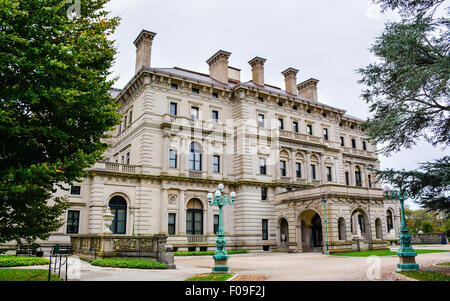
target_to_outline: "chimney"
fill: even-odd
[[[282,72],[282,74],[285,79],[285,91],[288,93],[295,95],[297,95],[297,89],[296,84],[297,78],[296,76],[299,71],[299,70],[293,68],[289,68]]]
[[[152,41],[157,34],[143,29],[134,42],[136,49],[136,68],[135,72],[138,73],[142,67],[151,67],[151,61]]]
[[[258,57],[254,58],[248,62],[252,68],[252,72],[253,80],[254,83],[259,85],[264,86],[264,64],[266,61],[266,59]]]
[[[228,72],[228,59],[231,54],[232,53],[222,50],[217,51],[212,57],[207,60],[206,62],[209,66],[209,71],[210,77],[222,83],[227,84],[229,79]]]
[[[317,92],[317,85],[319,81],[315,79],[311,78],[297,85],[298,93],[298,95],[307,99],[310,100],[317,102],[318,101]]]

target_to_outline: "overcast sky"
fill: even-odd
[[[375,60],[369,51],[370,46],[381,33],[387,20],[397,18],[394,13],[381,14],[378,7],[371,4],[369,0],[226,0],[111,0],[107,7],[111,10],[113,16],[121,16],[121,23],[114,37],[118,51],[116,63],[113,69],[113,77],[119,77],[115,87],[123,88],[135,73],[135,48],[132,42],[143,28],[156,33],[152,54],[152,67],[179,67],[208,74],[208,66],[205,61],[219,49],[231,52],[230,66],[241,69],[241,81],[251,80],[250,66],[246,63],[256,55],[267,59],[265,66],[265,83],[284,88],[284,79],[280,72],[291,66],[301,71],[297,75],[298,83],[311,77],[319,80],[318,91],[319,102],[347,110],[348,114],[363,119],[369,116],[368,106],[361,99],[362,86],[357,83],[359,76],[355,71]],[[432,147],[425,143],[420,143],[416,148],[400,152],[388,158],[380,156],[381,168],[415,168],[418,162],[428,161],[442,156],[443,151]],[[417,208],[413,203],[409,202],[410,207]]]

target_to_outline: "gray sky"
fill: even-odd
[[[312,77],[320,80],[318,87],[319,102],[347,110],[347,114],[364,119],[369,116],[368,106],[359,98],[363,87],[357,83],[359,76],[355,70],[366,65],[375,60],[368,50],[375,39],[383,31],[385,21],[398,17],[394,13],[380,14],[379,9],[367,0],[229,0],[225,1],[211,0],[112,0],[107,6],[113,15],[122,17],[121,23],[114,37],[119,51],[112,75],[119,78],[115,86],[122,89],[135,73],[135,48],[132,42],[143,28],[157,33],[153,44],[152,59],[152,67],[180,67],[208,74],[208,66],[205,61],[219,49],[232,52],[229,65],[241,69],[241,81],[251,80],[250,66],[246,63],[256,55],[267,59],[265,66],[265,83],[284,88],[284,80],[280,72],[291,66],[299,70],[298,83]],[[441,157],[444,151],[435,149],[425,143],[420,143],[415,149],[400,152],[388,158],[380,157],[381,168],[415,168],[417,163]],[[411,207],[418,208],[413,203],[407,202]]]

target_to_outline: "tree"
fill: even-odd
[[[55,192],[83,179],[86,175],[85,169],[100,159],[107,146],[105,142],[106,135],[120,120],[117,106],[109,93],[113,80],[107,80],[116,53],[113,42],[107,38],[117,27],[119,19],[108,15],[104,8],[106,0],[63,1],[59,0],[6,0],[0,2],[0,196],[0,242],[23,239],[30,241],[48,238],[50,232],[55,231],[63,224],[59,217],[69,206],[65,198],[53,196]],[[69,15],[73,9],[79,15]]]
[[[450,143],[450,100],[449,96],[450,60],[449,54],[450,46],[450,21],[448,17],[449,9],[445,10],[444,16],[437,16],[440,7],[444,0],[374,0],[375,3],[381,4],[383,11],[390,9],[399,11],[402,21],[387,23],[384,31],[371,47],[371,51],[380,61],[357,70],[362,77],[359,82],[365,85],[362,97],[370,106],[371,117],[363,124],[363,128],[367,129],[368,139],[375,144],[382,144],[380,152],[387,156],[402,149],[413,147],[420,139],[424,139],[435,147],[446,149]],[[423,162],[416,170],[393,170],[377,171],[378,180],[389,182],[407,194],[425,208],[449,214],[450,156],[444,156],[433,162]]]

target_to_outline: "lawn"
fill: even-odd
[[[414,279],[422,281],[450,281],[450,276],[444,273],[432,271],[403,271],[398,273]]]
[[[361,257],[366,257],[374,255],[377,256],[396,256],[396,252],[392,252],[388,249],[384,250],[374,250],[370,251],[350,252],[346,252],[330,254],[333,256],[342,256]],[[436,253],[446,252],[450,252],[450,250],[433,250],[419,249],[414,250],[417,254]]]
[[[9,256],[4,255],[6,256],[0,256],[0,267],[8,267],[23,266],[44,265],[51,263],[48,259],[40,257],[21,257]]]
[[[48,270],[34,269],[0,269],[0,281],[48,281]],[[55,275],[51,273],[51,281],[62,281],[64,280]]]
[[[185,280],[186,281],[225,281],[232,277],[234,275],[230,274],[198,274],[200,275],[196,275]]]
[[[445,266],[450,266],[450,262],[443,262],[445,263],[440,263],[436,265]]]
[[[197,251],[193,252],[174,252],[174,256],[204,256],[209,255],[211,256],[215,254],[215,251]],[[226,252],[229,254],[244,254],[249,252],[246,250],[230,250]]]
[[[111,267],[123,268],[146,269],[167,269],[167,265],[151,260],[126,259],[120,259],[114,258],[116,259],[104,259],[91,261],[89,262],[91,265],[103,267]]]

